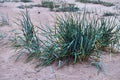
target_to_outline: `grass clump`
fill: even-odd
[[[32,2],[32,0],[21,0],[21,2]]]
[[[108,12],[107,12],[102,15],[104,16],[113,16],[118,15],[116,13]]]
[[[62,6],[58,8],[57,7],[55,11],[58,12],[62,12],[60,11],[65,12],[75,12],[79,10],[79,8],[74,6],[76,5],[74,4],[66,4],[62,5]]]
[[[106,50],[106,48],[108,48],[112,50],[114,50],[114,46],[117,45],[119,45],[119,41],[120,37],[119,35],[120,31],[120,26],[117,26],[116,22],[114,21],[116,21],[115,18],[112,18],[110,17],[101,21],[101,26],[98,30],[98,31],[100,35],[100,39],[98,40],[99,44],[100,51],[101,50]],[[119,46],[116,47],[118,48]]]
[[[54,7],[55,9],[55,3],[53,1],[45,0],[44,2],[44,0],[40,3],[42,3],[42,7],[46,7],[51,9],[49,10],[53,10]]]
[[[46,58],[44,59],[45,63],[46,64],[51,64],[52,62],[58,60],[56,61],[69,64],[71,63],[75,63],[79,61],[86,61],[94,50],[95,49],[96,35],[94,34],[98,33],[90,26],[85,25],[84,27],[81,25],[84,25],[84,23],[80,23],[80,20],[79,22],[76,15],[76,20],[74,20],[75,18],[75,16],[68,16],[64,18],[66,19],[59,18],[57,24],[56,29],[57,33],[55,33],[55,39],[52,40],[57,40],[51,44],[48,48],[48,51],[49,49],[50,53],[46,54],[45,55]]]
[[[101,4],[101,5],[109,7],[114,6],[114,4],[109,2],[105,2],[100,0],[76,0],[76,1],[84,3],[90,3],[97,4]]]
[[[43,32],[47,33],[45,32],[49,33],[49,34],[45,36],[50,41],[46,40],[47,46],[45,50],[42,58],[43,62],[42,64],[47,65],[48,65],[56,61],[57,61],[58,65],[71,64],[78,62],[84,61],[88,61],[88,60],[92,54],[97,53],[104,48],[109,47],[112,45],[117,44],[115,43],[119,42],[119,35],[120,28],[113,23],[115,23],[115,19],[113,18],[99,19],[94,16],[86,15],[88,14],[85,13],[81,14],[66,14],[63,16],[59,16],[57,19],[56,25],[54,31],[53,29],[49,29],[47,32],[46,30]]]
[[[0,3],[9,2],[32,2],[32,0],[0,0]]]
[[[75,0],[77,1],[85,3],[89,3],[91,1],[89,0]]]
[[[42,5],[40,4],[33,4],[29,5],[21,5],[16,8],[24,9],[28,8],[26,9],[30,8],[30,9],[34,7],[42,7]]]
[[[35,33],[35,28],[33,27],[35,27],[31,21],[30,17],[27,10],[25,11],[27,12],[22,14],[22,19],[19,19],[20,23],[19,25],[21,28],[21,33],[17,35],[16,36],[13,42],[15,47],[19,49],[20,49],[19,52],[26,51],[27,51],[27,57],[28,55],[27,60],[30,60],[34,58],[39,58],[40,54],[41,56],[40,46],[41,48],[40,44],[39,39],[37,36],[36,31]],[[19,53],[18,55],[18,59],[22,54],[24,53]]]
[[[30,8],[30,9],[34,7],[33,5],[21,5],[16,8],[23,9]]]
[[[0,30],[0,41],[2,41],[5,37],[6,37],[4,33]],[[3,42],[1,42],[1,43],[2,43]]]
[[[50,8],[51,11],[62,12],[60,11],[65,12],[74,12],[79,10],[79,8],[74,6],[76,5],[74,4],[70,4],[66,3],[58,4],[52,1],[46,0],[47,1],[42,1],[42,5],[40,6]]]
[[[28,12],[27,10],[25,14],[23,14],[23,18],[24,19],[20,20],[20,24],[22,33],[22,35],[17,36],[15,40],[15,46],[27,51],[28,59],[29,60],[33,59],[34,58],[38,60],[39,61],[39,65],[38,63],[37,67],[41,65],[49,65],[55,62],[56,62],[59,67],[60,67],[67,64],[74,64],[78,62],[87,61],[88,61],[91,56],[95,54],[99,54],[99,51],[104,49],[107,47],[111,47],[112,44],[113,46],[119,43],[119,38],[120,40],[119,34],[120,30],[119,26],[116,26],[115,22],[115,18],[111,17],[102,19],[103,18],[97,18],[97,16],[91,15],[84,12],[80,14],[76,13],[71,13],[67,14],[66,12],[63,16],[57,16],[56,22],[55,26],[51,27],[52,26],[47,25],[45,30],[42,26],[39,27],[40,31],[40,35],[38,36],[42,36],[44,40],[38,38],[36,31],[35,33],[34,25],[33,25],[29,16]]]
[[[9,21],[8,16],[2,15],[0,15],[0,26],[9,25],[10,24]]]

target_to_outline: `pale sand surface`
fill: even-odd
[[[18,26],[13,22],[15,21],[16,23],[16,18],[19,18],[20,15],[19,15],[21,11],[25,11],[16,7],[24,3],[18,2],[20,3],[10,2],[0,3],[0,15],[7,15],[10,25],[1,26],[0,29],[7,37],[2,41],[0,41],[0,80],[120,80],[120,54],[113,54],[111,59],[110,57],[111,56],[107,54],[103,55],[103,60],[107,76],[102,71],[98,76],[97,73],[97,69],[93,66],[92,66],[88,63],[77,64],[73,65],[66,66],[60,69],[55,69],[57,68],[53,65],[43,68],[42,70],[38,72],[38,69],[35,69],[34,66],[36,65],[31,62],[26,64],[24,63],[25,59],[24,55],[18,62],[15,62],[16,57],[15,54],[16,54],[15,49],[14,49],[10,46],[11,42],[8,40],[13,36],[11,30],[16,29],[18,29]],[[39,8],[35,7],[31,9],[29,9],[30,15],[34,24],[37,25],[41,24],[39,23],[45,24],[48,22],[52,24],[54,21],[54,20],[51,15],[55,16],[55,14],[61,14],[61,12],[57,13],[53,12],[50,12],[49,9],[45,8]],[[72,0],[68,0],[69,2],[74,3],[81,9],[85,7],[85,5],[89,12],[90,11],[95,9],[100,13],[97,15],[101,15],[104,11],[107,12],[115,12],[119,13],[120,9],[120,0],[103,0],[115,3],[119,8],[118,10],[114,10],[115,6],[111,7],[106,7],[101,5],[91,4],[86,4],[75,2]],[[34,0],[34,3],[26,3],[29,4],[34,4],[39,3],[40,0]],[[37,13],[40,12],[40,14]]]

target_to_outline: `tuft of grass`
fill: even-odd
[[[35,27],[31,21],[28,11],[26,9],[26,12],[22,14],[22,19],[19,19],[20,24],[17,25],[19,25],[21,29],[21,33],[17,34],[16,35],[15,39],[13,40],[13,44],[17,49],[21,49],[19,51],[20,53],[18,53],[18,56],[16,60],[18,60],[18,59],[23,53],[20,52],[25,51],[27,51],[27,61],[28,61],[35,58],[39,58],[39,57],[41,54],[40,46],[41,48],[40,43],[40,41],[36,33],[35,28]]]
[[[115,43],[119,42],[120,37],[119,36],[120,28],[113,23],[115,23],[115,19],[111,17],[111,18],[102,19],[97,18],[94,16],[88,15],[85,13],[81,14],[66,14],[63,16],[58,16],[55,28],[54,30],[52,29],[44,30],[42,29],[44,33],[46,38],[50,40],[46,40],[45,42],[47,46],[48,47],[44,48],[44,53],[41,59],[43,61],[42,64],[43,65],[48,65],[53,63],[54,62],[58,62],[56,63],[60,66],[62,66],[66,64],[71,64],[83,61],[88,61],[89,57],[96,52],[98,53],[100,49],[101,50],[103,49],[101,48],[110,47],[110,45],[112,45],[117,44]]]
[[[116,13],[108,12],[107,12],[102,15],[104,16],[113,16],[118,15]]]
[[[21,2],[32,2],[32,0],[21,0]]]
[[[99,46],[100,49],[105,50],[106,48],[107,47],[113,46],[112,47],[112,49],[114,45],[115,47],[115,44],[119,44],[119,40],[120,38],[119,34],[120,30],[120,26],[117,26],[116,22],[116,18],[110,17],[107,18],[101,21],[100,25],[102,26],[98,29],[98,33],[100,34],[100,39],[98,40]]]
[[[35,5],[30,4],[32,5],[21,5],[16,8],[24,9],[28,8],[26,9],[30,8],[37,7],[42,7],[42,5],[38,4],[33,4]]]
[[[29,8],[33,8],[35,6],[31,5],[26,5],[28,6],[24,5],[21,5],[16,8],[24,9]]]
[[[101,5],[109,7],[114,6],[114,4],[109,2],[105,2],[100,0],[76,0],[76,1],[84,3],[90,3],[97,4],[101,4]]]
[[[32,6],[36,7],[42,7],[42,5],[40,4],[36,4]]]
[[[32,2],[32,0],[0,0],[0,3],[9,2]]]
[[[100,4],[107,7],[116,6],[112,3],[108,2],[100,1]]]
[[[0,41],[1,41],[6,37],[4,33],[0,30]]]
[[[21,52],[23,50],[27,51],[27,61],[31,60],[32,59],[36,59],[40,62],[39,63],[36,67],[40,66],[41,65],[45,65],[43,66],[49,65],[55,62],[60,67],[61,67],[67,64],[74,64],[78,62],[81,62],[88,61],[91,56],[95,54],[97,56],[99,56],[101,50],[105,49],[107,47],[111,47],[111,45],[113,46],[117,44],[119,44],[120,36],[120,26],[117,26],[115,22],[116,20],[117,19],[113,17],[105,18],[99,18],[96,16],[88,14],[84,11],[84,12],[80,14],[76,13],[66,13],[62,16],[57,16],[55,26],[51,27],[52,26],[47,25],[45,30],[42,26],[39,27],[40,31],[40,35],[38,35],[43,37],[43,39],[39,38],[37,34],[39,33],[35,32],[34,26],[31,20],[27,10],[25,11],[27,12],[22,15],[23,18],[19,20],[21,22],[20,23],[22,34],[16,36],[14,43],[15,46],[19,48],[20,48]],[[23,53],[20,53],[18,57],[19,58]]]
[[[54,32],[56,32],[51,34],[46,37],[50,38],[51,42],[47,48],[47,52],[45,51],[46,52],[43,59],[44,62],[42,62],[46,65],[48,65],[54,62],[54,61],[58,61],[58,65],[68,64],[75,63],[79,61],[86,61],[92,53],[93,52],[95,48],[96,36],[97,32],[95,31],[94,27],[90,26],[92,25],[86,24],[85,25],[86,21],[85,22],[84,18],[83,16],[81,21],[80,16],[79,14],[79,16],[73,15],[64,15],[66,16],[57,18],[57,24],[56,22],[57,27],[56,25],[55,30]],[[52,36],[54,37],[51,37]],[[54,39],[51,39],[52,38]],[[56,41],[53,41],[54,40]]]
[[[46,0],[45,1],[43,0],[42,3],[41,7],[42,6],[43,7],[50,8],[51,11],[61,12],[59,11],[68,12],[74,12],[79,10],[79,8],[74,6],[76,5],[74,4],[70,4],[64,3],[60,4],[60,5],[52,1]]]
[[[79,8],[74,6],[76,5],[74,4],[65,4],[60,7],[55,9],[57,10],[54,11],[58,12],[62,11],[63,12],[75,12],[79,10]]]
[[[84,3],[90,3],[90,0],[76,0],[76,1]]]
[[[45,0],[44,0],[40,3],[42,3],[42,7],[46,7],[51,9],[49,10],[53,10],[53,9],[55,6],[53,1]]]
[[[9,20],[7,16],[3,15],[1,15],[0,18],[1,18],[0,21],[0,26],[7,25],[9,25]]]

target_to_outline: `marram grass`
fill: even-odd
[[[120,28],[115,23],[116,19],[114,17],[104,18],[97,18],[96,16],[88,14],[85,12],[81,14],[75,13],[70,14],[66,14],[63,16],[58,16],[57,18],[56,25],[54,30],[50,29],[49,31],[44,31],[46,32],[44,33],[49,32],[49,35],[45,36],[46,37],[50,40],[49,43],[46,40],[47,46],[42,57],[42,60],[44,65],[48,65],[52,63],[57,61],[58,65],[71,64],[78,62],[85,61],[87,61],[91,55],[100,51],[101,50],[103,50],[103,48],[110,47],[110,45],[114,46],[115,44],[119,42],[119,36]]]
[[[99,53],[100,50],[102,50],[107,47],[113,46],[119,43],[119,39],[120,39],[119,35],[120,29],[115,23],[116,19],[114,17],[104,18],[99,18],[96,16],[85,13],[87,12],[80,13],[82,14],[76,13],[66,13],[62,16],[57,16],[55,26],[50,27],[52,26],[47,25],[45,30],[42,26],[39,26],[40,32],[39,36],[42,36],[44,40],[43,40],[36,35],[37,33],[36,31],[35,33],[33,22],[32,24],[31,20],[27,10],[26,13],[23,14],[23,16],[22,20],[20,20],[22,35],[17,37],[16,40],[19,45],[17,43],[17,47],[19,47],[28,51],[28,60],[35,59],[36,59],[40,62],[39,63],[36,67],[40,66],[41,65],[49,65],[55,62],[56,62],[59,67],[60,67],[67,64],[74,64],[78,62],[88,61],[91,55],[96,54],[94,53]]]
[[[26,9],[26,13],[23,13],[22,15],[22,19],[19,19],[20,24],[19,24],[21,31],[20,35],[16,35],[15,40],[12,42],[14,42],[14,46],[18,48],[20,48],[20,52],[24,50],[26,50],[28,54],[27,53],[27,57],[28,55],[27,60],[35,59],[33,58],[39,58],[40,54],[41,56],[40,46],[41,48],[39,39],[36,34],[35,30],[34,26],[35,27],[31,21],[28,11]],[[18,55],[18,59],[22,54],[24,53],[19,53]]]

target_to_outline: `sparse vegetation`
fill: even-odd
[[[34,7],[42,7],[42,5],[41,4],[37,4],[31,5],[33,4],[29,5],[22,5],[18,6],[18,8],[23,9],[30,8],[30,9]]]
[[[1,15],[0,18],[0,26],[9,25],[9,20],[7,16],[3,15]]]
[[[105,50],[107,46],[108,47],[111,47],[112,45],[112,49],[115,44],[119,44],[119,40],[120,38],[119,34],[120,30],[120,26],[117,26],[115,18],[111,17],[108,18],[103,20],[102,20],[100,24],[98,24],[102,26],[100,28],[99,26],[98,33],[100,33],[100,39],[98,41],[99,45],[98,49],[99,48],[103,50]]]
[[[46,7],[51,9],[49,10],[54,10],[52,9],[56,7],[54,2],[52,1],[47,1],[49,0],[44,1],[44,0],[42,2],[42,7]],[[58,5],[58,7],[59,7],[59,6]]]
[[[104,16],[116,16],[118,14],[110,12],[107,12],[102,15]]]
[[[48,1],[42,1],[42,7],[45,7],[50,8],[51,11],[62,12],[74,12],[79,10],[79,8],[74,6],[76,5],[74,4],[63,3],[61,4],[57,4],[52,1],[46,0]]]
[[[2,31],[0,31],[0,40],[1,42],[4,38],[5,37]]]
[[[21,0],[21,2],[32,2],[32,0]]]
[[[74,6],[76,5],[74,4],[64,4],[66,5],[62,5],[61,7],[55,9],[56,12],[74,12],[79,10],[79,8]]]
[[[105,2],[100,0],[76,0],[76,1],[84,3],[90,3],[97,4],[101,4],[101,5],[109,7],[114,6],[114,4],[109,2]]]
[[[0,3],[9,2],[32,2],[32,0],[0,0]]]
[[[35,6],[31,5],[26,6],[28,5],[21,5],[17,7],[21,9],[29,8],[33,8]]]

